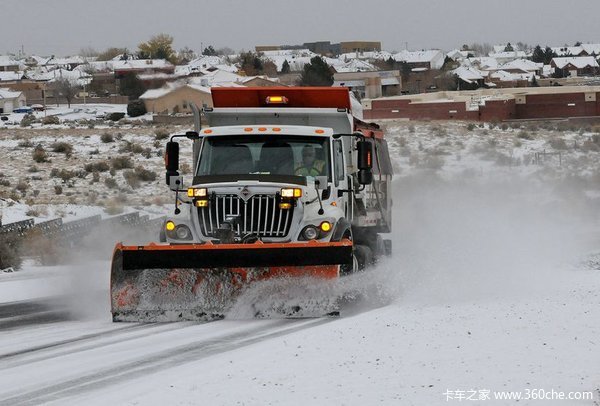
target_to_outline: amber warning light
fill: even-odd
[[[287,104],[289,99],[284,96],[267,96],[266,99],[266,104]]]

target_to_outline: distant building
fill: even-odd
[[[316,42],[307,42],[301,45],[280,45],[258,46],[255,47],[256,52],[264,52],[284,50],[290,50],[307,49],[316,54],[333,56],[346,53],[381,52],[381,42],[377,41],[352,41],[337,43],[332,43],[329,41],[318,41]]]
[[[395,61],[407,63],[411,69],[439,69],[444,65],[445,55],[441,50],[433,50],[411,51],[404,50],[392,56]]]
[[[258,52],[273,51],[281,50],[282,49],[281,46],[255,46],[255,50],[258,54]]]
[[[552,68],[554,68],[556,73],[560,74],[561,77],[565,77],[569,76],[573,77],[580,76],[591,76],[600,73],[598,61],[592,56],[582,56],[580,57],[561,57],[553,58],[550,64]]]
[[[131,59],[129,60],[120,60],[111,62],[115,77],[118,79],[122,78],[126,73],[147,74],[160,73],[173,74],[176,67],[166,60],[164,59],[139,59],[137,60]]]
[[[316,54],[325,55],[338,55],[342,53],[340,44],[333,44],[328,41],[320,41],[316,42],[303,43],[303,47],[308,49]]]
[[[351,41],[347,42],[340,42],[341,53],[358,52],[368,52],[381,51],[381,42],[375,41]]]
[[[190,102],[196,104],[199,108],[206,107],[212,107],[212,98],[210,88],[198,85],[190,84],[170,84],[165,87],[146,91],[140,98],[144,103],[148,112],[159,114],[191,113]]]
[[[0,113],[7,114],[5,113],[10,113],[15,109],[21,107],[26,106],[26,100],[25,96],[22,92],[14,91],[4,88],[0,88]]]
[[[0,54],[0,72],[15,72],[21,70],[20,68],[21,64],[19,61],[15,60],[10,56],[1,56]]]
[[[334,73],[334,82],[333,86],[342,87],[347,87],[360,99],[365,98],[375,98],[383,96],[391,96],[400,94],[402,85],[400,73],[397,69],[390,71],[360,72],[343,72]]]

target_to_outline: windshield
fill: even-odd
[[[285,175],[309,177],[327,176],[330,181],[329,147],[328,138],[324,137],[256,135],[245,136],[221,136],[205,138],[198,168],[197,176],[218,175]]]

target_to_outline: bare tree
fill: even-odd
[[[93,57],[97,57],[99,54],[99,52],[95,49],[92,47],[88,46],[80,49],[79,54],[85,58]]]
[[[62,78],[55,81],[55,88],[61,96],[65,98],[68,104],[69,109],[70,105],[74,97],[77,93],[80,87],[73,81],[69,80],[65,78]]]
[[[492,50],[493,52],[493,47],[488,43],[474,43],[469,46],[470,50],[472,50],[475,52],[476,56],[487,56]]]

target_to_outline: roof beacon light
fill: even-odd
[[[289,99],[284,96],[267,96],[266,99],[266,104],[287,104]]]

